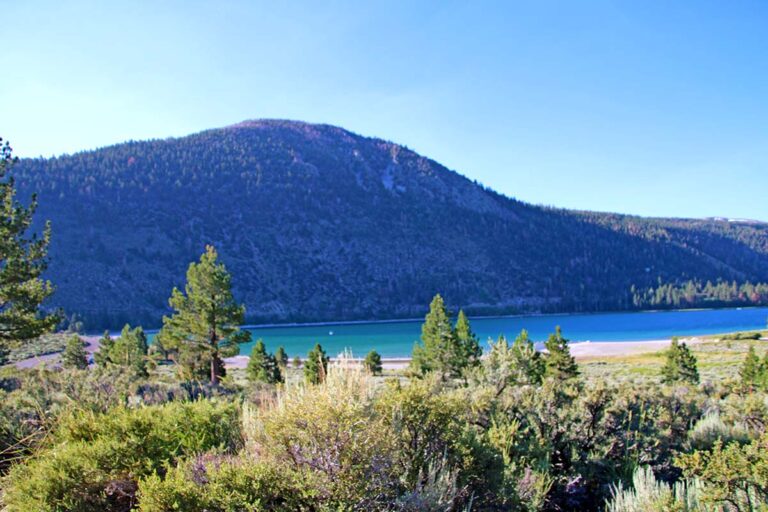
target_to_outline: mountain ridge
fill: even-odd
[[[503,195],[395,142],[362,136],[336,126],[284,120],[250,120],[181,137],[134,141],[52,158],[22,159],[13,171],[23,197],[37,191],[41,200],[37,218],[53,220],[50,277],[59,288],[52,304],[84,315],[91,326],[116,326],[125,321],[158,325],[172,286],[181,284],[187,264],[197,258],[206,242],[215,244],[232,273],[236,292],[246,305],[249,321],[316,321],[411,317],[420,315],[434,292],[444,292],[449,302],[476,312],[497,314],[583,310],[632,309],[630,287],[647,288],[658,284],[691,280],[768,281],[768,224],[696,219],[654,218],[537,206]]]

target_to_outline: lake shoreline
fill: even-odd
[[[535,312],[503,315],[470,315],[470,320],[505,319],[561,317],[574,316],[611,315],[662,313],[672,313],[706,311],[721,311],[762,309],[768,307],[763,305],[755,306],[738,306],[703,308],[683,308],[620,310],[577,312],[537,313]],[[286,328],[317,327],[356,325],[377,325],[418,322],[423,322],[424,316],[409,318],[401,318],[370,320],[354,320],[307,322],[244,324],[240,326],[241,329],[256,330],[263,329]],[[102,336],[104,331],[85,332],[85,336]],[[160,327],[144,329],[146,333],[153,334],[159,331]],[[120,330],[109,330],[110,334],[114,337]],[[636,340],[640,341],[655,341],[653,340]]]
[[[671,344],[671,339],[654,340],[577,342],[569,343],[570,352],[576,360],[611,357],[620,357],[637,354],[658,352],[667,348]],[[382,359],[382,367],[386,370],[403,370],[410,364],[411,357],[391,357]],[[248,355],[238,355],[225,359],[225,365],[229,368],[245,368],[250,360]],[[701,336],[680,338],[680,341],[690,345],[706,341]],[[363,358],[359,357],[353,357],[352,362],[353,366],[362,364]],[[335,357],[330,357],[331,363],[339,359]],[[716,333],[708,336],[717,336]],[[720,333],[724,335],[728,333]]]

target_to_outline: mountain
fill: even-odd
[[[52,304],[83,315],[89,328],[118,326],[127,321],[157,327],[172,287],[182,285],[187,264],[197,259],[207,243],[214,244],[233,275],[236,296],[246,304],[248,321],[309,321],[409,317],[421,315],[435,292],[443,293],[448,304],[463,307],[474,314],[627,309],[639,306],[630,289],[643,290],[664,283],[680,284],[690,280],[768,282],[768,224],[722,220],[652,219],[621,215],[571,211],[535,206],[500,195],[398,144],[357,135],[337,127],[286,121],[249,121],[180,138],[132,142],[50,159],[22,159],[13,171],[23,199],[36,191],[40,201],[37,219],[52,219],[53,231],[48,276],[58,288]]]

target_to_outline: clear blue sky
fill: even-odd
[[[327,123],[401,143],[501,192],[526,201],[575,208],[670,216],[723,216],[768,219],[768,2],[763,1],[487,2],[362,2],[148,1],[144,2],[6,1],[2,5],[3,76],[0,80],[0,135],[11,140],[19,156],[50,155],[93,148],[130,139],[178,136],[251,118],[285,118]]]

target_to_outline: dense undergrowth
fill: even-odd
[[[342,360],[331,366],[323,384],[245,384],[234,371],[218,387],[176,380],[159,367],[143,378],[115,367],[86,370],[3,370],[0,415],[4,507],[9,511],[50,510],[105,511],[236,510],[588,510],[630,511],[764,510],[768,493],[768,396],[758,387],[746,390],[738,378],[704,379],[702,384],[661,384],[658,378],[596,375],[587,367],[579,377],[529,384],[497,359],[485,357],[482,365],[459,379],[374,378]]]

